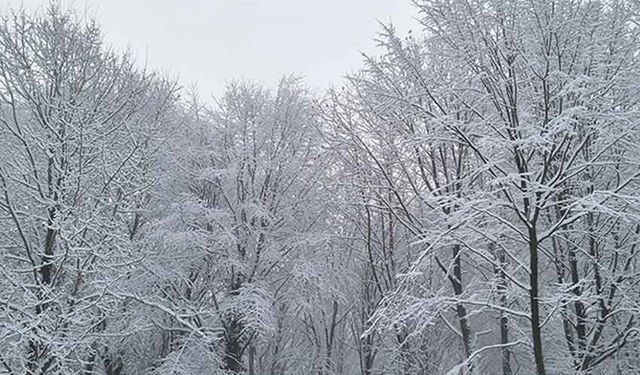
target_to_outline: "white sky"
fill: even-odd
[[[361,51],[369,53],[375,51],[374,39],[379,29],[378,21],[393,22],[401,33],[417,28],[410,0],[91,0],[61,0],[62,4],[96,17],[102,25],[107,41],[119,48],[130,47],[140,61],[178,77],[183,85],[196,83],[202,95],[221,93],[225,80],[240,77],[258,80],[270,86],[274,85],[282,75],[293,73],[303,75],[312,87],[323,89],[339,82],[343,75],[361,66]],[[0,9],[24,4],[28,9],[47,5],[47,0],[0,0]]]

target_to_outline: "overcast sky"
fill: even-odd
[[[340,77],[362,65],[360,51],[371,52],[375,50],[374,38],[379,30],[378,20],[384,22],[392,21],[402,33],[416,27],[413,17],[415,13],[408,0],[91,0],[62,0],[63,4],[96,17],[102,25],[107,40],[118,48],[131,47],[138,59],[179,77],[182,84],[197,83],[202,95],[220,93],[225,81],[230,78],[242,77],[259,80],[272,87],[282,75],[292,73],[304,75],[311,86],[323,89],[340,81]],[[22,4],[29,8],[47,5],[45,0],[0,0],[3,9]]]

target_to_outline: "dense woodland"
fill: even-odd
[[[286,76],[275,89],[242,80],[230,80],[222,96],[206,100],[109,46],[96,22],[54,4],[34,12],[4,8],[0,25],[0,374],[197,375],[201,374],[286,375],[485,375],[640,375],[640,248],[640,2],[627,0],[414,0],[419,29],[402,36],[390,25],[380,25],[378,55],[364,56],[361,67],[334,89],[320,93],[308,89],[301,78]]]

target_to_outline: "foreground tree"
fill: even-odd
[[[511,238],[521,238],[528,249],[528,277],[530,336],[534,354],[536,372],[541,375],[547,372],[542,330],[547,321],[553,324],[555,311],[552,307],[573,301],[574,318],[564,306],[563,323],[568,346],[577,371],[589,373],[593,367],[625,345],[628,335],[634,331],[635,311],[624,300],[636,294],[623,283],[634,260],[637,215],[627,209],[637,199],[634,193],[638,175],[636,147],[631,147],[638,135],[636,125],[638,66],[632,57],[638,53],[637,30],[632,25],[638,16],[634,4],[623,2],[550,3],[534,2],[529,8],[533,16],[523,13],[525,3],[516,2],[480,2],[452,7],[438,1],[422,3],[424,24],[452,57],[460,58],[477,78],[476,82],[460,83],[480,91],[491,106],[480,107],[466,101],[461,103],[477,112],[478,127],[465,131],[456,122],[448,126],[454,135],[467,144],[487,168],[487,176],[493,186],[499,187],[494,196],[498,204],[486,211]],[[559,273],[558,282],[569,283],[568,292],[553,287],[553,278],[540,267],[540,262],[555,262]],[[591,288],[580,282],[578,263],[583,263],[584,276],[594,282]],[[585,241],[577,240],[576,236],[588,236]],[[603,269],[612,271],[603,279]],[[589,314],[584,309],[585,305],[592,305]],[[621,243],[620,238],[630,239],[630,243]],[[556,256],[546,249],[553,246]],[[482,134],[478,140],[472,134]]]
[[[414,236],[416,245],[422,247],[412,260],[412,267],[378,308],[375,320],[382,327],[395,327],[414,322],[429,326],[447,322],[445,312],[452,306],[456,312],[463,346],[463,363],[455,368],[469,372],[491,363],[480,359],[500,352],[503,373],[512,374],[511,355],[523,343],[531,344],[534,373],[545,374],[551,362],[555,370],[589,373],[625,346],[636,333],[636,291],[624,281],[633,279],[637,238],[636,187],[638,177],[636,141],[638,67],[634,57],[638,51],[635,4],[624,2],[591,2],[581,3],[477,1],[468,2],[418,1],[422,23],[427,30],[425,39],[401,39],[388,27],[379,40],[386,54],[367,60],[367,67],[332,101],[329,118],[343,133],[367,174],[380,173],[376,184],[384,186],[391,194],[380,194],[371,186],[369,201],[377,200]],[[497,342],[474,335],[469,323],[471,311],[481,322],[498,315]],[[442,270],[451,283],[451,292],[441,283],[423,285],[433,276],[434,268]],[[525,326],[530,326],[527,335],[509,335],[510,325]],[[443,250],[453,248],[451,265],[442,262]],[[527,301],[512,292],[519,289],[527,293]],[[528,359],[527,350],[519,350],[518,358]],[[466,259],[474,267],[463,268]]]
[[[0,208],[2,232],[2,328],[0,336],[1,364],[9,373],[50,374],[77,372],[85,365],[91,367],[103,351],[100,332],[112,313],[112,300],[105,292],[136,257],[131,244],[140,225],[139,211],[152,177],[147,175],[162,120],[172,101],[173,91],[149,74],[136,70],[130,58],[113,53],[103,46],[100,32],[94,23],[81,21],[73,14],[52,6],[41,14],[30,16],[22,12],[7,15],[0,26],[0,147],[2,154],[0,165]]]

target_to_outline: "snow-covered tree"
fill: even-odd
[[[322,219],[318,181],[323,171],[324,161],[319,158],[319,147],[314,141],[315,123],[310,96],[298,79],[284,78],[275,94],[247,81],[230,83],[225,93],[212,109],[193,101],[188,111],[189,118],[170,158],[166,183],[162,188],[165,212],[155,224],[153,260],[147,275],[156,279],[148,303],[172,312],[172,329],[186,332],[173,338],[169,345],[182,352],[197,336],[208,337],[211,351],[219,361],[222,369],[236,374],[247,369],[250,373],[260,373],[258,356],[269,355],[260,352],[276,350],[267,341],[280,336],[288,318],[279,315],[289,311],[287,304],[296,297],[289,285],[298,277],[297,272],[304,263],[303,256],[325,246],[325,239],[317,228]],[[282,357],[269,366],[284,366]]]
[[[299,375],[463,374],[600,375],[636,373],[640,367],[635,355],[640,348],[637,246],[640,239],[640,129],[639,5],[635,1],[463,0],[412,0],[421,28],[403,36],[391,25],[381,25],[377,53],[365,56],[362,67],[322,95],[313,95],[300,78],[283,78],[274,90],[246,81],[229,81],[222,95],[209,102],[140,66],[126,53],[115,52],[105,43],[98,24],[54,5],[34,13],[7,11],[0,21],[0,374]]]
[[[132,244],[141,222],[139,210],[145,205],[147,190],[153,179],[149,167],[166,112],[172,102],[173,90],[150,74],[136,69],[129,56],[116,54],[104,46],[99,28],[92,21],[84,21],[54,5],[35,15],[18,12],[5,15],[0,26],[0,179],[0,225],[2,229],[1,276],[0,360],[7,373],[49,374],[77,373],[83,368],[90,370],[103,351],[101,332],[111,316],[114,301],[108,294],[109,286],[118,280],[138,257]]]

